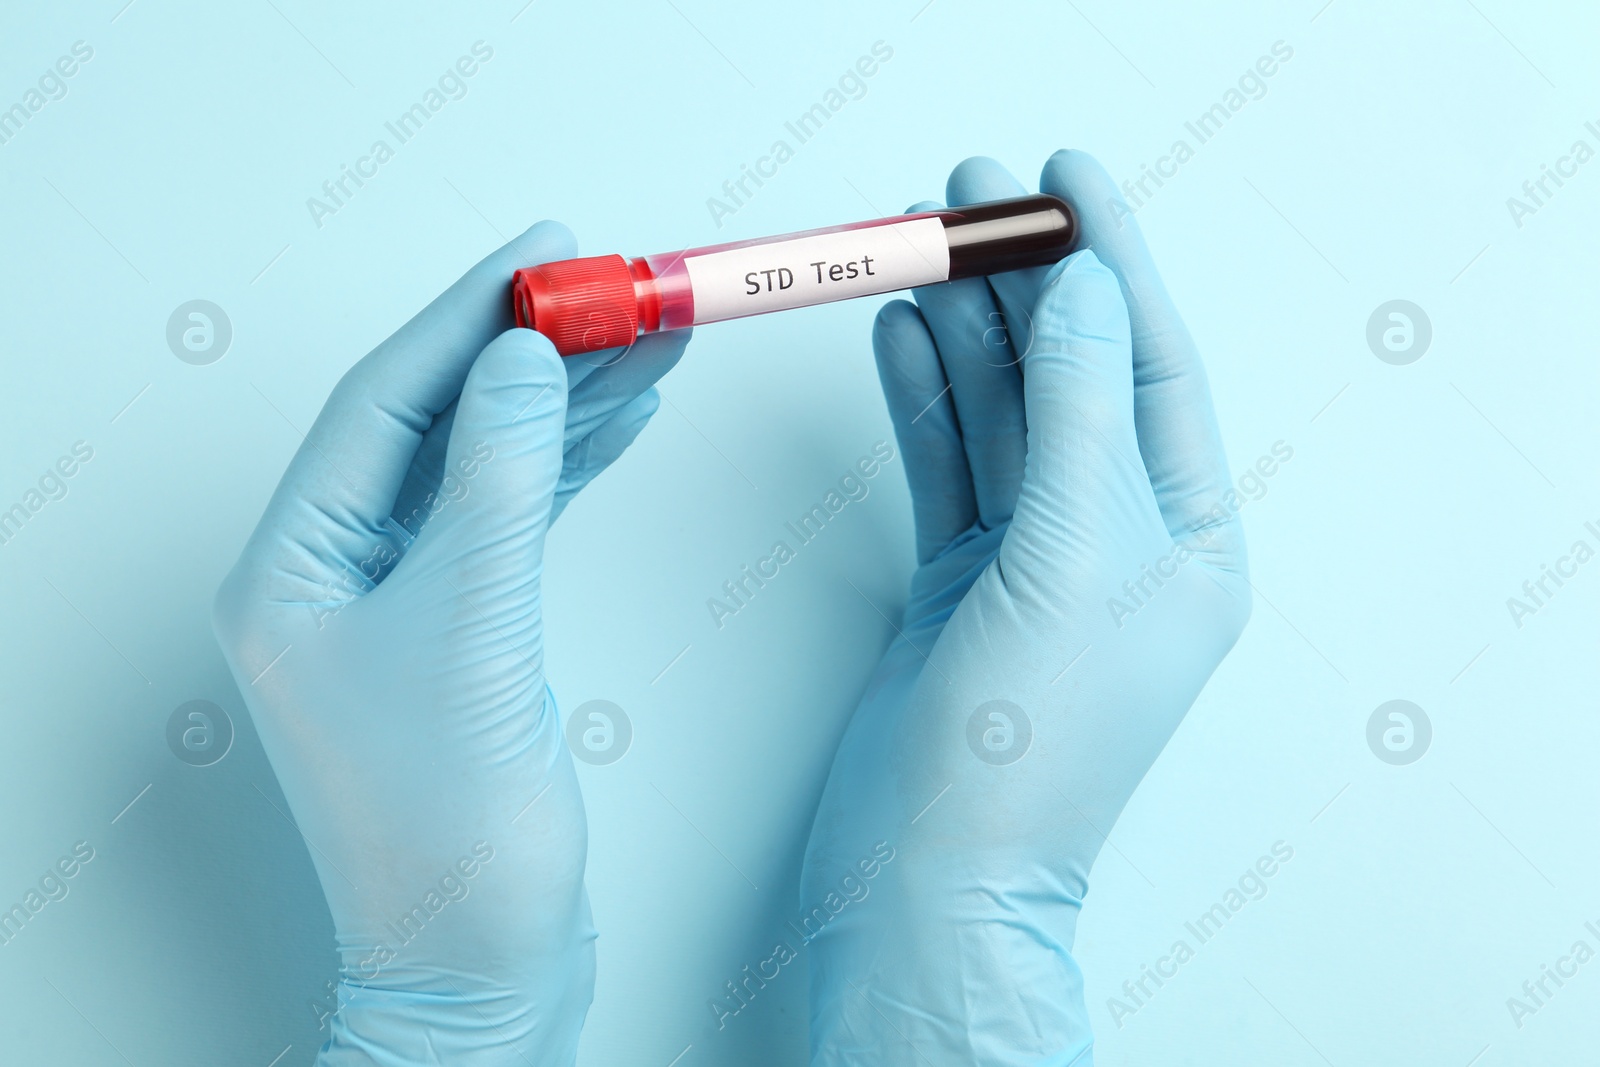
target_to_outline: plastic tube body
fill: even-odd
[[[564,356],[631,343],[638,335],[1053,263],[1071,252],[1078,230],[1071,208],[1054,196],[1034,195],[934,212],[870,220],[847,225],[635,258],[609,256],[563,261],[517,271],[513,289],[517,324],[545,332]]]

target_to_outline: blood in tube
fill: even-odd
[[[517,270],[512,281],[516,324],[544,333],[564,357],[632,344],[639,335],[1054,263],[1072,252],[1077,236],[1077,220],[1067,203],[1050,195],[1031,195],[936,211],[870,220],[846,225],[628,259],[618,255],[569,259]]]

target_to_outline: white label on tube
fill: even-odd
[[[693,294],[695,325],[909,288],[948,280],[949,248],[943,223],[937,218],[924,218],[753,245],[690,257],[684,260]]]

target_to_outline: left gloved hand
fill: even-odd
[[[680,356],[688,333],[654,335],[634,347],[563,361],[541,335],[512,328],[509,287],[515,268],[577,254],[570,232],[543,222],[485,260],[351,370],[334,390],[215,601],[216,632],[327,895],[342,961],[336,1014],[319,1065],[571,1065],[594,984],[593,932],[583,880],[587,839],[582,800],[544,673],[540,581],[547,528],[568,501],[628,446],[657,407],[652,385]]]
[[[1109,178],[1089,156],[1062,151],[1045,166],[1040,188],[1073,204],[1082,224],[1081,250],[1053,268],[931,286],[882,309],[872,339],[912,492],[919,564],[903,619],[845,734],[815,819],[804,873],[800,913],[811,940],[812,1064],[833,1065],[1089,1065],[1092,1037],[1071,945],[1091,866],[1120,811],[1245,623],[1250,603],[1242,530],[1226,499],[1231,485],[1201,360]],[[948,181],[952,205],[1018,195],[1024,189],[993,160],[966,161]]]

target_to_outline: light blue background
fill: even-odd
[[[648,252],[872,217],[942,193],[945,173],[967,154],[993,154],[1029,183],[1056,147],[1092,150],[1118,178],[1134,177],[1279,39],[1295,56],[1138,214],[1203,350],[1235,471],[1284,440],[1295,453],[1245,511],[1258,593],[1255,618],[1115,828],[1078,931],[1101,1064],[1520,1064],[1576,1062],[1600,1035],[1600,962],[1589,964],[1519,1030],[1505,1004],[1600,919],[1600,868],[1594,848],[1599,561],[1518,630],[1504,603],[1598,519],[1594,306],[1600,163],[1593,161],[1518,229],[1504,202],[1600,118],[1595,16],[1568,5],[1482,0],[990,5],[968,0],[768,8],[719,1],[345,5],[105,0],[0,13],[0,108],[80,39],[95,56],[0,152],[0,341],[5,379],[0,508],[9,507],[79,438],[96,455],[0,552],[4,742],[0,747],[0,903],[8,906],[79,839],[98,855],[0,954],[0,1015],[7,1063],[306,1065],[321,1041],[312,1007],[336,962],[319,886],[209,630],[208,601],[325,396],[343,371],[491,248],[543,216],[564,220],[589,252]],[[764,957],[796,903],[797,865],[832,746],[890,627],[848,582],[893,616],[902,601],[912,550],[908,500],[898,460],[742,613],[717,630],[705,602],[890,430],[871,360],[871,299],[701,329],[644,436],[560,521],[549,549],[549,664],[564,711],[601,697],[627,709],[637,737],[620,763],[582,768],[601,969],[582,1062],[602,1066],[797,1064],[805,1059],[804,965],[792,966],[720,1033],[706,1003],[743,964]],[[480,39],[495,56],[339,213],[316,228],[304,203]],[[1281,839],[1295,859],[1120,1030],[1105,1003]],[[894,58],[721,229],[705,205],[881,38]],[[209,769],[180,764],[163,738],[171,710],[191,698],[217,701],[239,729],[233,751]],[[224,360],[201,368],[174,359],[163,336],[172,309],[194,297],[225,307],[236,335]],[[1368,314],[1392,297],[1417,301],[1434,323],[1433,347],[1410,367],[1382,364],[1364,342]],[[1420,762],[1393,768],[1367,749],[1366,718],[1392,697],[1421,704],[1436,734]]]

